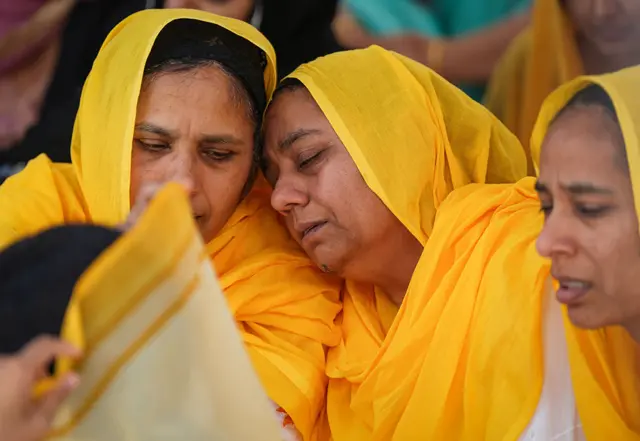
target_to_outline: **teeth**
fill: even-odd
[[[584,289],[588,287],[588,285],[586,282],[578,281],[566,281],[562,283],[564,287],[572,289]]]

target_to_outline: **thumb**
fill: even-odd
[[[79,384],[79,376],[75,373],[69,373],[62,377],[54,388],[39,400],[36,405],[36,410],[37,418],[43,420],[48,426],[52,423],[58,409],[63,402]]]

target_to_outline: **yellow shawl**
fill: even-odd
[[[425,247],[400,311],[373,288],[348,282],[343,293],[342,343],[329,351],[327,371],[330,378],[327,411],[334,441],[381,440],[501,440],[496,434],[516,430],[527,421],[519,415],[535,408],[535,374],[539,353],[527,350],[538,342],[532,337],[520,348],[514,348],[510,341],[520,335],[530,336],[540,325],[529,312],[540,307],[531,295],[513,299],[504,293],[516,283],[506,277],[504,268],[519,268],[517,277],[528,276],[528,289],[545,281],[545,273],[533,245],[539,222],[538,216],[518,222],[517,207],[499,208],[510,197],[497,190],[494,196],[468,204],[464,210],[443,211],[452,190],[474,183],[514,182],[526,175],[525,156],[519,142],[492,114],[429,69],[402,56],[374,47],[364,50],[334,54],[298,68],[292,75],[306,86],[348,150],[370,188]],[[481,393],[483,388],[500,389],[505,375],[513,375],[522,380],[516,389],[498,395]],[[522,227],[522,237],[506,237],[514,227]],[[476,292],[492,280],[498,285],[475,296]],[[488,266],[484,261],[490,252],[500,256]],[[501,370],[493,370],[490,360],[500,363]],[[507,243],[501,250],[493,249],[501,240]],[[491,219],[491,232],[482,237]],[[527,204],[539,210],[536,200]]]
[[[200,236],[191,217],[191,212],[184,190],[173,184],[161,192],[134,228],[101,254],[80,278],[76,286],[65,317],[62,336],[85,350],[81,364],[59,359],[58,374],[74,369],[81,375],[82,383],[62,405],[58,412],[48,439],[67,441],[82,439],[109,441],[120,439],[147,441],[159,439],[277,441],[282,439],[271,407],[250,362],[217,281]],[[52,380],[40,386],[47,387]]]
[[[638,345],[620,328],[615,327],[592,331],[579,330],[571,326],[565,313],[565,319],[574,388],[579,412],[587,439],[596,441],[619,440],[640,440],[640,368],[638,356]],[[640,217],[640,95],[638,91],[638,79],[640,75],[640,67],[632,67],[612,74],[580,77],[561,87],[545,101],[532,136],[532,151],[535,162],[539,158],[541,146],[549,125],[555,116],[577,92],[592,84],[596,84],[605,90],[614,104],[624,138],[629,165],[636,209]]]
[[[489,83],[485,99],[487,107],[519,138],[529,156],[529,143],[535,120],[546,97],[560,85],[582,74],[583,70],[582,62],[576,42],[572,25],[562,8],[558,0],[536,0],[533,10],[532,26],[515,39],[496,68]],[[533,166],[529,157],[529,174],[533,176]]]
[[[170,21],[186,18],[217,24],[249,40],[265,52],[268,62],[264,77],[267,94],[271,94],[276,83],[275,53],[269,42],[249,24],[194,10],[149,10],[132,15],[114,28],[105,41],[84,87],[72,141],[72,164],[52,164],[44,155],[35,159],[20,173],[0,186],[0,247],[55,224],[75,222],[92,222],[114,226],[125,219],[130,209],[129,192],[132,142],[136,107],[146,58],[159,32]],[[325,356],[323,345],[334,345],[339,337],[332,322],[339,310],[338,289],[316,271],[290,238],[270,206],[268,189],[257,185],[240,205],[219,235],[207,247],[231,310],[239,325],[253,363],[271,399],[286,410],[306,440],[310,438],[320,411],[324,408],[326,381],[324,374]],[[98,320],[91,315],[85,321]]]

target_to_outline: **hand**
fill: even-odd
[[[147,208],[149,204],[155,196],[167,183],[153,182],[142,183],[132,203],[132,208],[125,222],[120,226],[120,230],[125,232],[130,230],[138,221]],[[175,182],[181,185],[187,193],[190,193],[193,186],[190,181],[184,180],[176,180]]]
[[[167,8],[184,8],[197,9],[232,18],[243,20],[248,20],[254,5],[254,0],[232,0],[222,1],[200,0],[165,0],[164,7]]]
[[[380,46],[408,57],[423,64],[428,65],[429,38],[416,34],[398,34],[400,35],[395,35],[380,37],[376,43]]]
[[[58,408],[63,401],[79,383],[79,377],[73,373],[68,374],[58,380],[55,386],[36,399],[33,394],[36,383],[46,377],[49,365],[59,356],[67,356],[76,358],[80,355],[78,350],[69,344],[52,337],[39,337],[30,343],[14,356],[0,356],[0,440],[7,441],[38,441],[45,437],[50,428]]]

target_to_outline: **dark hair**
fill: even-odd
[[[246,109],[247,115],[254,125],[254,158],[250,174],[243,191],[243,196],[251,189],[259,163],[259,141],[262,117],[266,104],[266,94],[263,76],[267,64],[264,52],[252,43],[228,30],[214,24],[190,19],[178,19],[166,25],[156,39],[146,62],[143,77],[143,88],[161,74],[186,72],[205,67],[216,67],[230,79],[232,96],[237,103]]]
[[[0,321],[4,330],[0,334],[0,354],[16,352],[31,340],[43,334],[59,335],[67,307],[78,279],[98,256],[120,237],[120,231],[91,225],[66,225],[53,228],[23,239],[4,249],[0,254]]]
[[[622,133],[614,104],[607,92],[601,87],[595,84],[591,84],[574,95],[568,102],[554,117],[550,125],[554,123],[566,113],[571,110],[582,107],[591,107],[595,106],[601,108],[605,113],[615,123],[622,137]],[[624,144],[616,146],[617,153],[616,158],[617,162],[626,170],[628,170],[628,162]]]

